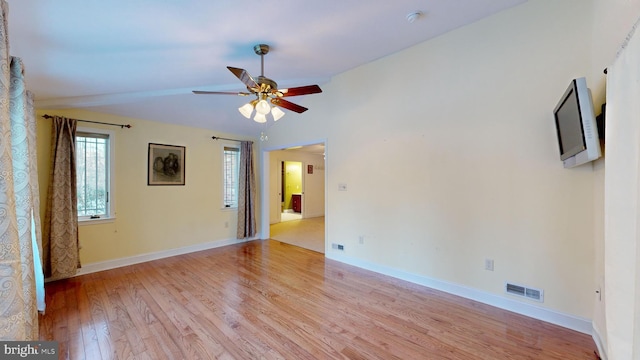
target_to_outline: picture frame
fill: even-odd
[[[183,146],[149,143],[148,148],[148,185],[185,185],[185,166],[186,148]]]

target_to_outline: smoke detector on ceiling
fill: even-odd
[[[421,11],[413,11],[415,12],[409,13],[406,17],[406,18],[409,23],[413,23],[414,22],[423,16],[423,12]]]

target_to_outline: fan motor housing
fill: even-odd
[[[260,87],[260,92],[264,92],[266,91],[270,92],[272,90],[277,90],[277,83],[274,81],[270,79],[263,76],[257,76],[256,79],[256,83],[261,86]]]
[[[265,55],[269,52],[270,48],[269,45],[263,44],[258,44],[254,46],[254,52],[258,55]]]

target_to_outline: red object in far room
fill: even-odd
[[[292,208],[295,213],[301,213],[301,194],[293,194],[292,197]]]

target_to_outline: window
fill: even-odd
[[[113,173],[113,149],[111,145],[113,138],[113,133],[105,130],[89,129],[78,128],[76,135],[76,165],[77,187],[77,204],[78,220],[82,221],[114,218],[113,198],[114,198],[112,177]]]
[[[238,147],[224,146],[223,157],[223,204],[224,208],[237,208],[238,196],[238,182],[239,172],[240,150]]]

